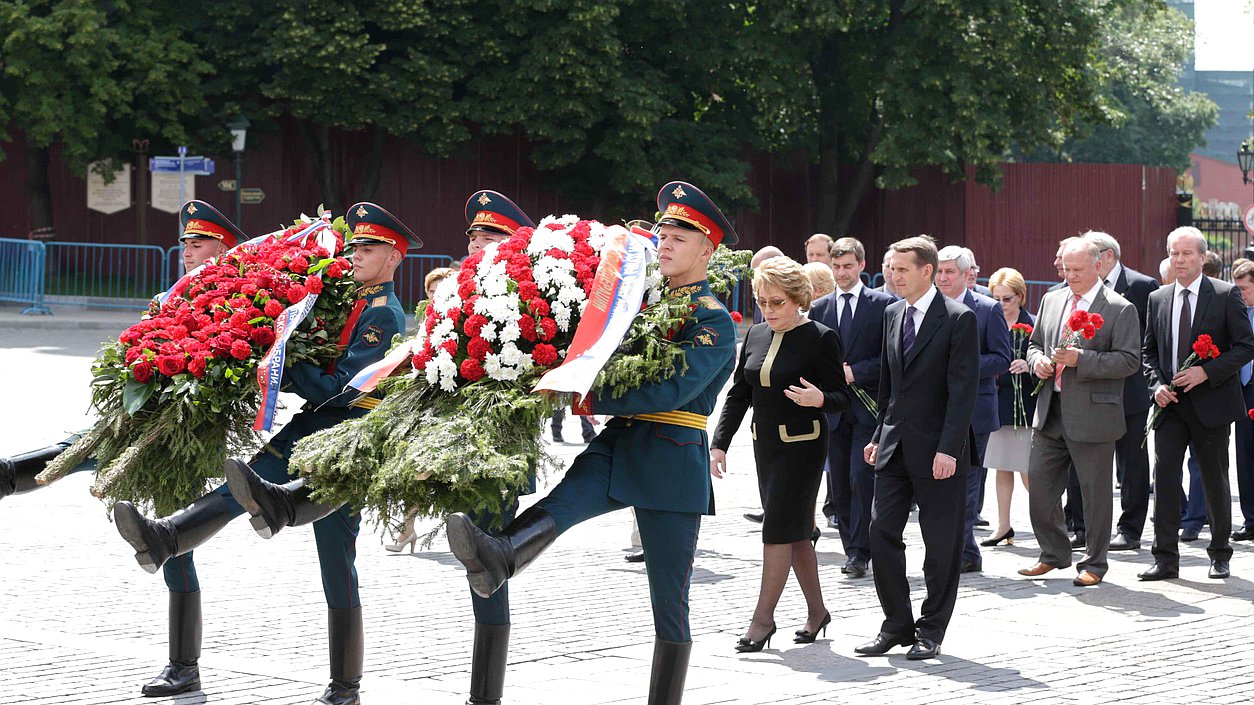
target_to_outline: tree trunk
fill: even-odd
[[[839,125],[836,117],[839,99],[838,52],[836,35],[834,35],[823,43],[815,69],[815,81],[825,87],[820,90],[819,139],[818,163],[819,173],[817,211],[815,215],[816,231],[838,238],[846,234],[844,230],[838,227],[836,218],[840,196],[839,171]]]
[[[385,130],[381,126],[375,125],[371,131],[371,143],[368,161],[362,178],[362,182],[355,200],[362,201],[369,201],[373,200],[381,178],[381,172],[383,152],[387,135]]]
[[[872,181],[875,167],[870,156],[878,144],[883,130],[883,116],[874,110],[874,116],[861,157],[852,177],[841,197],[839,209],[835,217],[834,232],[846,233],[851,225],[855,211]]]
[[[336,215],[342,215],[344,210],[340,192],[339,173],[333,162],[329,126],[296,119],[296,125],[309,148],[313,163],[314,177],[318,187],[323,206]]]
[[[26,145],[26,186],[28,202],[29,235],[30,239],[51,239],[55,237],[51,192],[48,176],[50,158],[49,149],[35,144],[28,139]]]

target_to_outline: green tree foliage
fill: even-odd
[[[211,5],[205,50],[223,74],[218,86],[225,112],[240,111],[253,118],[268,117],[299,131],[309,149],[311,167],[325,204],[336,213],[357,198],[370,198],[378,184],[385,137],[389,134],[407,137],[429,155],[443,157],[470,138],[465,106],[456,93],[478,58],[469,40],[472,2],[465,0],[435,0],[419,3],[403,0],[340,1],[336,0],[276,0],[260,3],[243,0],[229,0]],[[367,135],[371,158],[363,174],[346,174],[340,156],[345,136]]]
[[[83,174],[91,161],[121,159],[130,153],[132,139],[147,139],[175,144],[186,139],[188,123],[205,105],[196,88],[199,77],[211,69],[198,55],[168,3],[120,0],[107,4],[85,0],[0,0],[0,145],[10,141],[13,127],[21,128],[26,144],[28,193],[32,228],[52,227],[52,205],[47,180],[48,150],[56,144],[69,167]]]
[[[1177,81],[1193,47],[1193,26],[1186,16],[1174,9],[1152,3],[1131,6],[1107,15],[1103,24],[1103,54],[1108,70],[1107,92],[1114,112],[1109,123],[1093,125],[1091,134],[1084,139],[1070,139],[1050,157],[1083,162],[1132,163],[1187,168],[1191,150],[1205,143],[1204,133],[1218,121],[1218,106],[1203,94],[1181,90]]]

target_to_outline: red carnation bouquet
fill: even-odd
[[[1075,347],[1081,339],[1089,340],[1095,337],[1097,331],[1102,327],[1104,320],[1100,314],[1092,314],[1084,310],[1075,310],[1068,319],[1067,324],[1068,332],[1059,343],[1056,349]],[[1048,379],[1041,379],[1034,388],[1033,395],[1038,395],[1048,382],[1052,385],[1052,377]]]
[[[355,298],[351,264],[342,254],[345,228],[342,218],[331,224],[329,218],[320,224],[301,220],[291,228],[241,244],[184,277],[166,293],[155,298],[142,320],[102,347],[93,366],[93,405],[100,415],[93,429],[46,468],[39,478],[49,482],[93,455],[100,469],[92,493],[111,502],[124,499],[154,508],[158,514],[167,515],[203,493],[208,478],[218,476],[224,456],[258,445],[259,437],[253,429],[261,391],[255,378],[258,365],[271,350],[282,345],[286,364],[302,361],[324,366],[340,353],[340,337]],[[299,310],[306,315],[289,339],[276,341],[276,321]]]
[[[1192,351],[1186,359],[1180,362],[1177,373],[1185,370],[1204,360],[1214,359],[1219,356],[1221,352],[1209,334],[1201,334],[1192,345]],[[1146,443],[1149,436],[1156,427],[1165,408],[1155,404],[1149,419],[1142,443],[1142,448]],[[1173,383],[1168,383],[1168,389],[1173,392],[1178,391],[1178,386]]]
[[[1025,402],[1022,386],[1022,377],[1015,373],[1012,377],[1013,399],[1013,428],[1017,429],[1026,428],[1028,424]],[[1025,342],[1029,340],[1034,330],[1032,325],[1025,323],[1016,323],[1010,326],[1010,331],[1012,338],[1013,347],[1017,351],[1024,347]],[[1097,325],[1093,328],[1095,334]]]

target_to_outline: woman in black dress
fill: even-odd
[[[711,446],[711,473],[720,479],[726,470],[726,452],[750,405],[754,409],[751,426],[763,513],[764,562],[761,589],[750,627],[736,646],[737,651],[760,651],[776,631],[774,611],[792,569],[807,601],[808,616],[804,627],[796,633],[795,643],[811,643],[830,621],[830,614],[824,606],[811,534],[814,524],[814,509],[828,447],[828,429],[825,414],[847,410],[851,396],[842,370],[843,353],[837,332],[804,317],[811,301],[811,284],[801,265],[783,256],[764,261],[754,272],[753,288],[766,322],[752,326],[747,333]]]

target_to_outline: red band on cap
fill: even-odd
[[[405,236],[396,231],[381,225],[369,223],[359,222],[354,228],[350,242],[358,242],[363,240],[389,244],[403,254],[407,252],[409,242]]]
[[[520,227],[519,223],[498,213],[486,210],[482,210],[477,212],[470,224],[471,228],[482,226],[488,226],[500,229],[511,235]]]
[[[662,215],[662,219],[673,219],[689,224],[702,232],[717,246],[724,237],[724,232],[714,221],[696,209],[677,203],[670,203]]]

